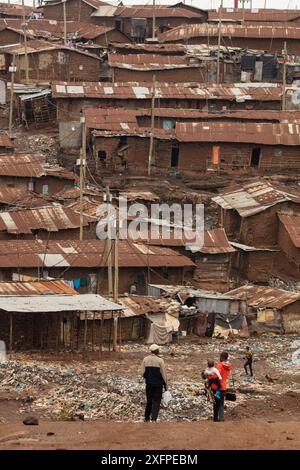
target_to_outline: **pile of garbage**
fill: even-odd
[[[140,421],[143,417],[145,402],[145,388],[143,378],[131,379],[97,370],[97,363],[92,363],[87,366],[82,364],[74,368],[63,368],[59,365],[38,365],[33,362],[24,364],[18,361],[10,361],[0,365],[0,390],[9,390],[14,389],[31,396],[30,407],[31,412],[39,411],[42,416],[55,420],[65,419],[73,419],[76,415],[81,414],[83,419],[96,419],[120,421]],[[212,410],[201,388],[201,384],[193,382],[172,383],[171,390],[172,400],[167,409],[161,409],[160,420],[192,421],[206,418],[211,416]],[[26,412],[30,411],[26,406]]]

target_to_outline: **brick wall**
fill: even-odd
[[[127,82],[125,81],[143,82],[152,83],[154,74],[157,82],[173,82],[177,83],[184,82],[205,82],[205,71],[200,67],[198,68],[189,68],[181,69],[181,68],[169,70],[143,71],[131,70],[119,68],[113,68],[113,78],[114,82]]]
[[[69,0],[66,4],[66,15],[67,21],[72,20],[77,21],[88,22],[91,20],[90,15],[96,10],[80,0]],[[44,8],[44,19],[51,19],[61,21],[64,19],[63,14],[63,5],[59,5],[48,6]]]

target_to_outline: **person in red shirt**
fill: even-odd
[[[227,387],[227,383],[232,367],[231,363],[229,361],[229,356],[228,352],[223,351],[220,355],[220,361],[216,366],[221,376],[221,391],[219,399],[215,395],[213,410],[213,419],[215,422],[224,421],[224,403],[225,395]],[[212,383],[212,389],[214,389],[214,385]]]

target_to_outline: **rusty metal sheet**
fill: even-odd
[[[179,18],[184,19],[199,18],[203,18],[204,14],[201,10],[198,12],[179,7],[177,8],[168,7],[164,5],[156,5],[155,8],[155,17],[160,18]],[[123,18],[153,18],[153,6],[140,5],[138,6],[121,6],[117,7],[113,16]]]
[[[294,39],[300,39],[300,26],[296,26],[295,24],[288,26],[283,26],[279,25],[275,26],[248,24],[240,25],[222,24],[221,29],[221,36],[231,38],[257,38],[275,39],[277,38],[289,40]],[[218,37],[219,33],[219,25],[209,24],[187,24],[179,26],[158,35],[159,42],[164,42],[181,41],[192,38],[204,38],[207,40],[208,37]]]
[[[126,44],[113,42],[109,44],[116,50],[119,51],[138,51],[150,53],[157,53],[161,54],[166,53],[180,53],[184,54],[186,51],[186,46],[182,44],[146,44],[128,43],[124,43]]]
[[[136,116],[138,112],[135,110],[123,109],[125,108],[109,109],[85,108],[84,111],[86,119],[86,126],[91,129],[114,130],[133,130],[137,128],[137,121]]]
[[[11,140],[8,136],[6,132],[0,132],[0,147],[13,148],[14,146]]]
[[[185,56],[172,55],[150,54],[126,54],[110,53],[108,56],[108,62],[111,68],[119,68],[139,71],[162,70],[166,70],[182,68],[198,68],[200,64],[198,60],[196,59]]]
[[[249,305],[256,308],[272,308],[281,309],[291,304],[300,300],[300,293],[291,292],[273,288],[269,287],[248,284],[228,292],[227,294],[237,299],[246,300]]]
[[[31,209],[27,209],[13,210],[0,213],[0,231],[15,234],[30,234],[36,230],[44,230],[50,232],[58,232],[59,230],[63,230],[75,228],[79,228],[80,224],[80,218],[79,214],[69,208],[57,205],[53,206],[47,206]],[[95,221],[95,218],[84,215],[83,225],[86,226],[90,223]]]
[[[31,280],[33,281],[28,281],[0,282],[0,296],[25,296],[45,294],[59,294],[76,295],[79,293],[70,287],[65,281],[61,280]]]
[[[279,219],[281,223],[282,223],[290,237],[291,240],[293,244],[296,248],[300,248],[300,216],[294,215],[278,214]]]
[[[222,142],[245,143],[250,143],[270,145],[300,146],[300,123],[266,123],[244,122],[216,122],[210,121],[205,123],[176,123],[176,136],[179,141],[184,142]]]
[[[275,84],[266,87],[256,84],[249,86],[236,84],[230,85],[223,84],[219,85],[207,85],[192,83],[187,83],[173,84],[161,82],[156,85],[156,97],[164,99],[173,99],[184,100],[188,99],[199,100],[223,100],[234,101],[238,100],[251,101],[282,101],[282,86]],[[82,98],[109,99],[151,99],[152,95],[152,83],[136,82],[116,83],[94,82],[76,82],[76,89],[71,93],[71,87],[75,85],[70,82],[52,82],[52,94],[53,98],[75,99]]]
[[[269,181],[267,181],[259,178],[249,183],[233,185],[223,191],[217,196],[213,197],[212,201],[219,205],[226,210],[235,209],[241,217],[247,217],[262,212],[271,207],[277,204],[290,201],[300,204],[300,188],[293,188]]]
[[[40,177],[46,174],[43,164],[45,160],[43,156],[39,155],[29,154],[14,154],[10,155],[0,155],[0,175],[3,176],[30,177]]]
[[[15,241],[2,241],[0,245],[0,267],[5,268],[31,267],[33,268],[42,267],[45,252],[49,255],[60,255],[62,259],[72,267],[85,268],[98,268],[102,266],[107,259],[105,255],[105,242],[100,240],[75,241],[71,240],[55,241],[17,240]],[[168,248],[148,246],[140,243],[134,243],[127,240],[119,240],[119,267],[162,267],[166,266],[173,267],[193,267],[194,263],[189,258],[178,253]]]
[[[238,9],[226,8],[221,10],[221,20],[228,20],[248,22],[260,22],[258,23],[267,22],[286,22],[293,21],[297,20],[300,16],[299,10],[295,10],[287,9],[286,10],[280,9]],[[216,10],[208,11],[208,21],[218,21],[220,16],[220,12]]]

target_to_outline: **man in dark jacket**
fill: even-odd
[[[146,385],[146,393],[147,401],[145,411],[145,422],[153,421],[156,421],[158,416],[162,397],[163,389],[167,390],[167,379],[164,361],[159,356],[159,347],[155,344],[150,346],[151,354],[144,358],[142,364],[142,374],[145,379]]]

